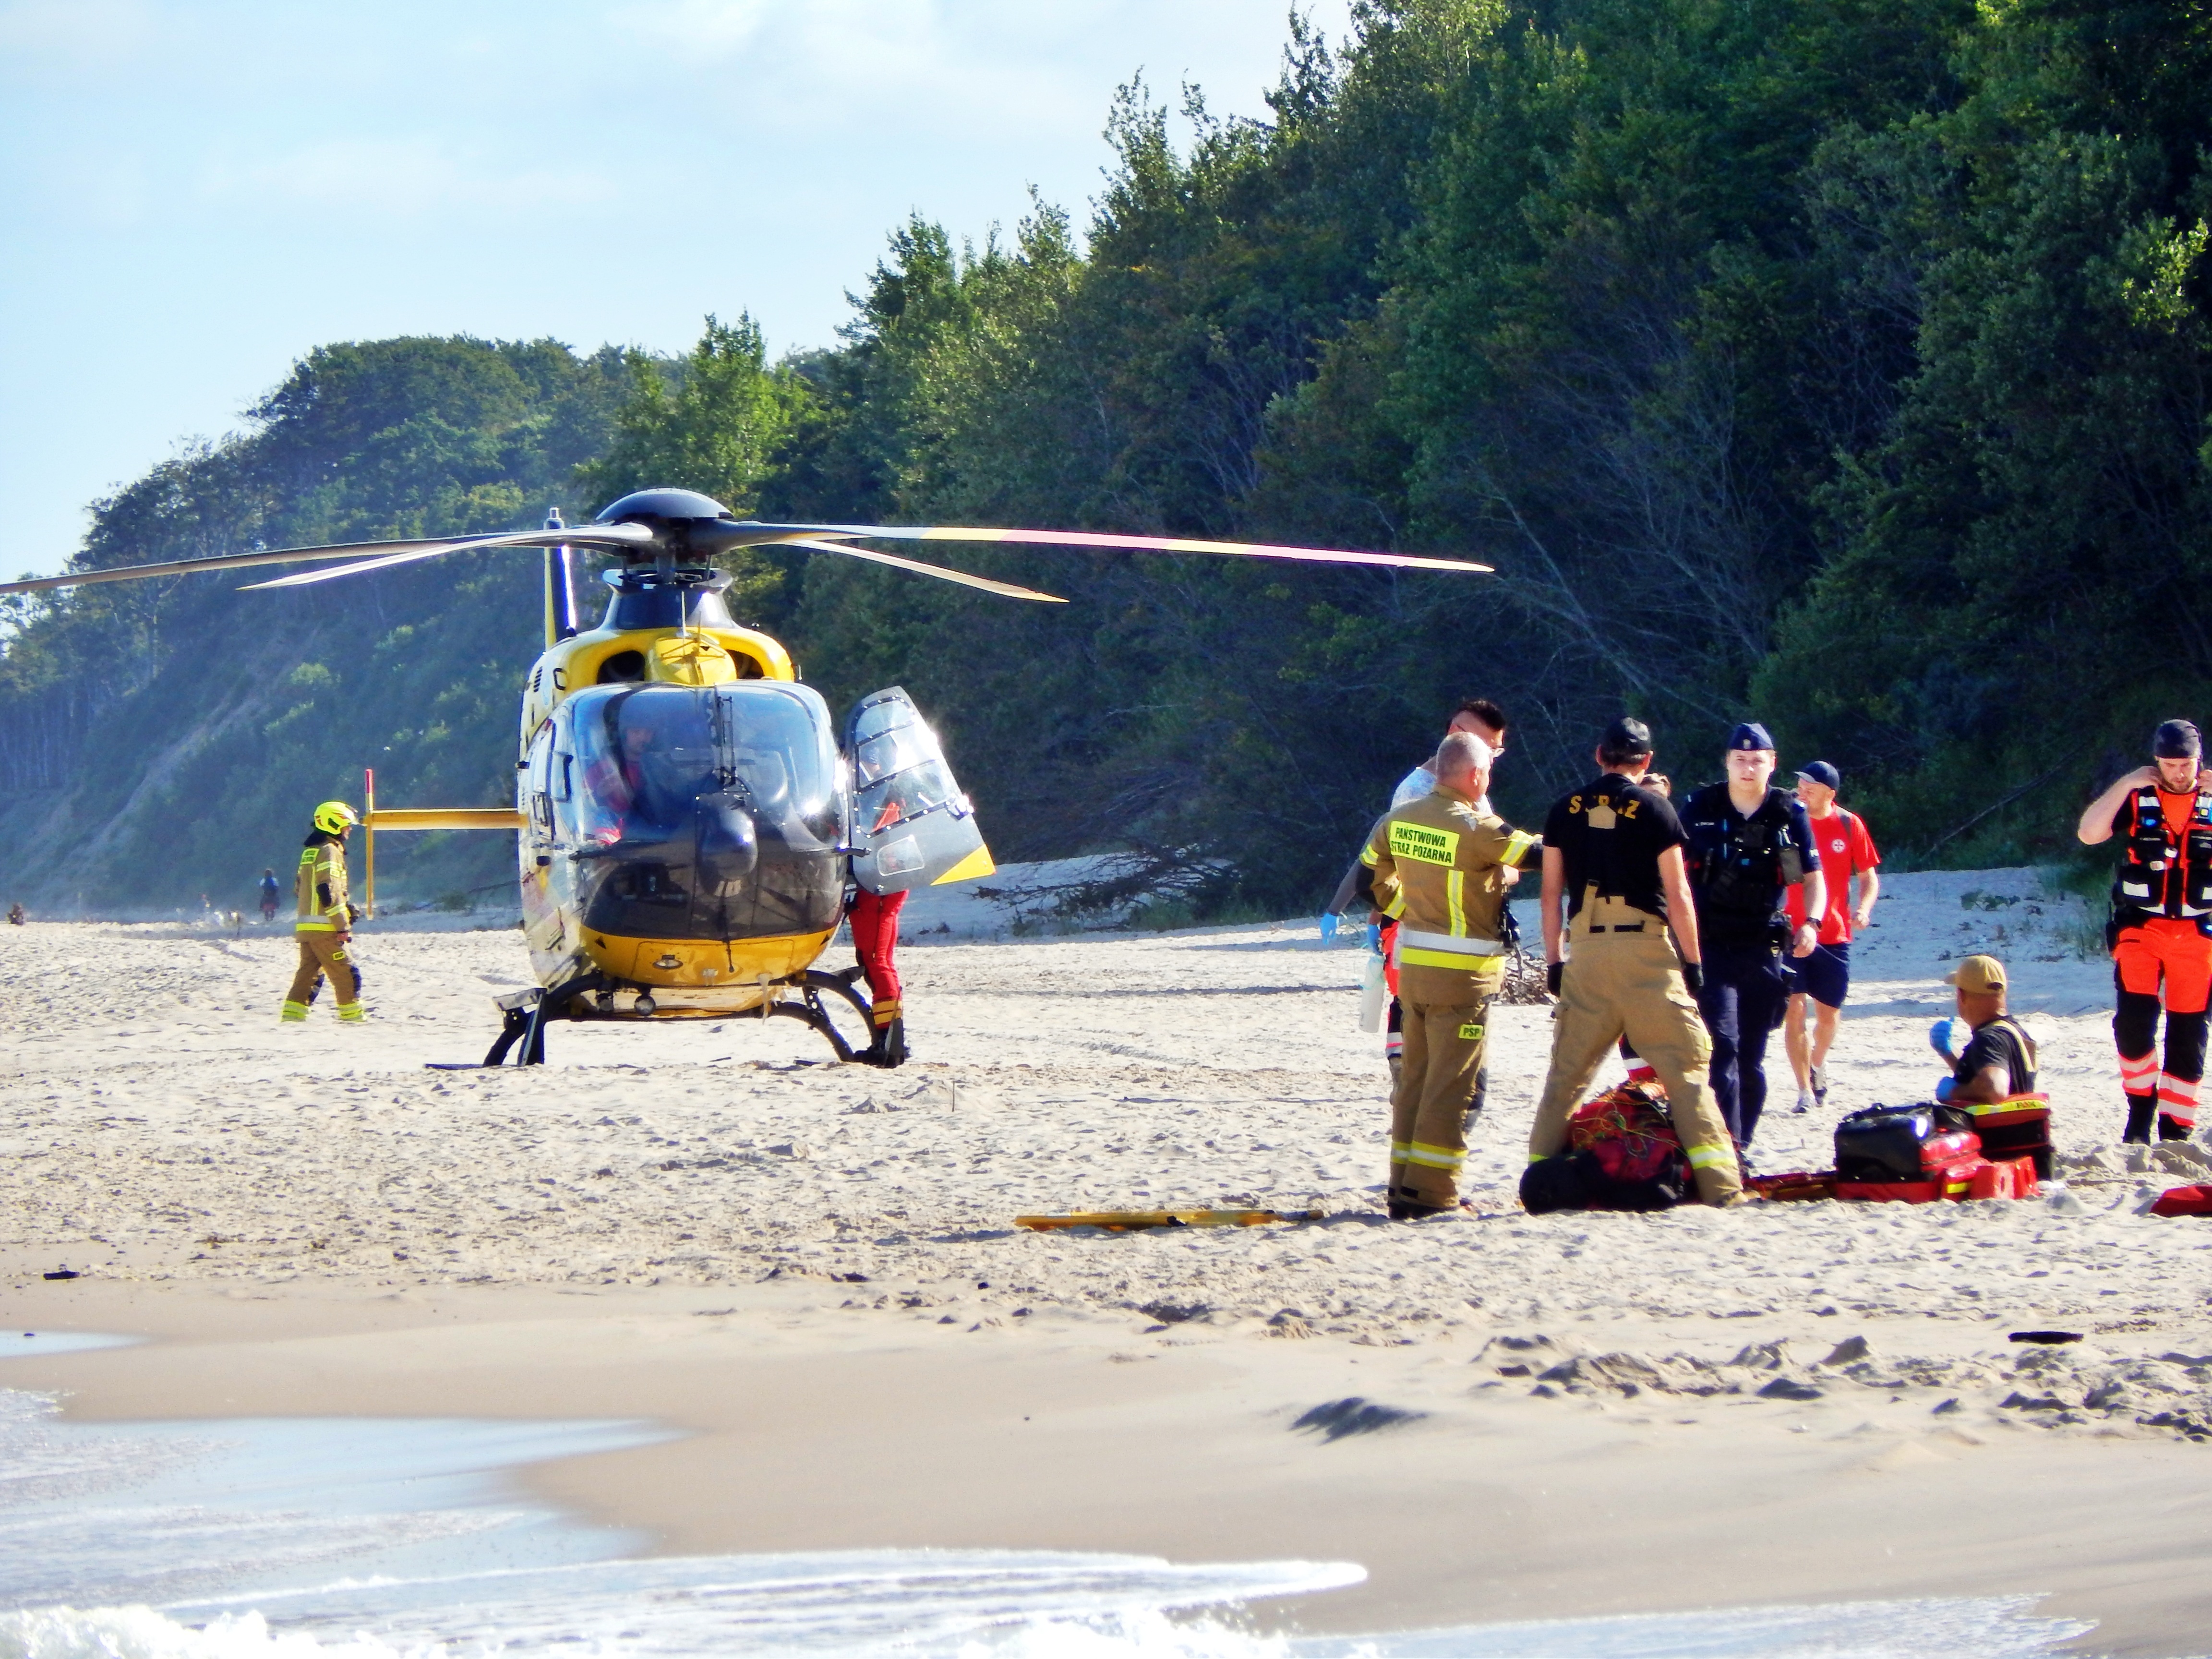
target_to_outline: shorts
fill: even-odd
[[[1819,945],[1807,957],[1784,957],[1791,972],[1791,994],[1806,994],[1826,1007],[1842,1008],[1846,1000],[1850,981],[1850,942],[1842,940],[1832,945]]]

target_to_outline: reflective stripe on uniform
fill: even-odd
[[[1463,871],[1455,868],[1449,872],[1447,881],[1447,894],[1449,927],[1452,937],[1465,937],[1467,927],[1463,900],[1465,878]]]
[[[1514,830],[1510,833],[1508,845],[1501,859],[1502,863],[1517,867],[1521,860],[1537,842],[1538,837],[1520,830]]]
[[[2159,1072],[2157,1057],[2154,1052],[2138,1058],[2121,1056],[2119,1062],[2124,1093],[2148,1093],[2154,1087]]]
[[[308,1009],[307,1004],[288,1000],[283,1004],[282,1018],[287,1020],[303,1021],[307,1018]]]
[[[1409,1143],[1402,1161],[1444,1170],[1456,1170],[1463,1165],[1467,1156],[1466,1151],[1438,1146],[1417,1141]]]
[[[1390,1145],[1390,1155],[1392,1162],[1404,1162],[1408,1160],[1411,1151],[1411,1143],[1394,1141]]]
[[[336,924],[329,921],[302,919],[295,922],[295,933],[309,932],[332,933],[337,932]]]
[[[1478,963],[1492,958],[1495,953],[1483,955],[1419,950],[1401,950],[1398,957],[1401,968],[1409,966],[1473,970]]]
[[[1407,906],[1404,892],[1401,890],[1395,893],[1389,902],[1382,907],[1384,915],[1395,920],[1402,915]]]
[[[342,1021],[358,1022],[365,1018],[364,1006],[359,1002],[337,1004],[336,1012],[337,1018]]]
[[[1715,1146],[1686,1147],[1686,1158],[1693,1169],[1703,1169],[1734,1164],[1736,1159],[1732,1147]]]
[[[1470,937],[1463,934],[1437,933],[1401,926],[1397,937],[1401,950],[1401,961],[1413,960],[1406,947],[1466,957],[1491,957],[1503,955],[1505,948],[1502,941]]]

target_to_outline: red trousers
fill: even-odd
[[[2212,997],[2212,944],[2191,921],[2160,916],[2119,931],[2114,948],[2116,1009],[2113,1024],[2124,1092],[2139,1103],[2155,1097],[2157,1111],[2182,1133],[2194,1127],[2206,1055],[2209,997]],[[2166,1023],[2164,1062],[2160,1064],[2157,1039],[2162,1000]]]
[[[908,895],[904,892],[879,896],[863,890],[857,892],[848,915],[856,954],[869,984],[875,1025],[886,1025],[900,1017],[902,987],[895,960],[899,915]]]

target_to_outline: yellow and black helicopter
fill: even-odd
[[[854,885],[884,895],[986,876],[994,869],[969,798],[960,791],[935,735],[902,688],[864,697],[840,727],[779,641],[731,617],[714,556],[736,548],[777,546],[855,557],[1025,601],[1063,604],[1055,595],[854,544],[858,540],[987,542],[1480,572],[1489,567],[1452,559],[1083,532],[740,521],[708,495],[657,488],[623,496],[587,525],[566,526],[555,511],[543,528],[507,533],[295,548],[89,570],[0,585],[0,594],[320,559],[337,562],[252,586],[258,590],[301,586],[461,551],[498,548],[544,549],[544,650],[530,669],[522,695],[514,809],[380,809],[369,775],[364,816],[365,902],[372,912],[376,831],[477,829],[516,831],[524,931],[539,986],[499,999],[505,1022],[483,1064],[540,1063],[549,1021],[791,1016],[812,1026],[843,1060],[857,1057],[839,1018],[864,1030],[870,1011],[855,969],[831,974],[815,968],[843,920]],[[610,601],[597,627],[578,626],[574,560],[584,550],[606,555]]]

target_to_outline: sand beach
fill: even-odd
[[[1834,1118],[1862,1104],[1923,1097],[1937,1073],[1925,1042],[1950,960],[1984,949],[2002,957],[2043,1052],[2063,1182],[2038,1201],[1932,1206],[1776,1205],[1730,1212],[1528,1217],[1513,1197],[1548,1039],[1544,1006],[1504,1009],[1469,1177],[1475,1212],[1390,1225],[1378,1213],[1386,1125],[1379,1039],[1355,1029],[1360,949],[1299,921],[1172,933],[1009,936],[978,900],[913,911],[904,959],[916,1060],[895,1073],[841,1065],[793,1022],[555,1029],[544,1068],[471,1071],[496,1028],[490,998],[527,980],[514,931],[369,927],[361,937],[370,1023],[276,1024],[293,947],[283,933],[87,922],[0,928],[0,1317],[12,1329],[136,1335],[138,1345],[45,1356],[21,1340],[0,1360],[0,1389],[55,1395],[67,1422],[336,1417],[624,1420],[656,1425],[652,1443],[531,1463],[515,1477],[542,1501],[637,1537],[646,1554],[905,1548],[1123,1552],[1180,1561],[1356,1562],[1364,1583],[1248,1605],[1256,1632],[1379,1632],[1532,1620],[1950,1596],[2039,1596],[2039,1613],[2095,1623],[2081,1651],[2180,1655],[2211,1648],[2212,1226],[2136,1213],[2161,1188],[2212,1176],[2201,1147],[2121,1154],[2106,964],[2079,954],[2086,912],[2027,870],[1892,876],[1863,947],[1824,1111],[1793,1116],[1785,1081],[1753,1152],[1762,1170],[1822,1167]],[[1197,1204],[1321,1211],[1298,1225],[1118,1234],[1017,1230],[1020,1212]],[[2008,1342],[2014,1329],[2079,1331],[2059,1347]]]

